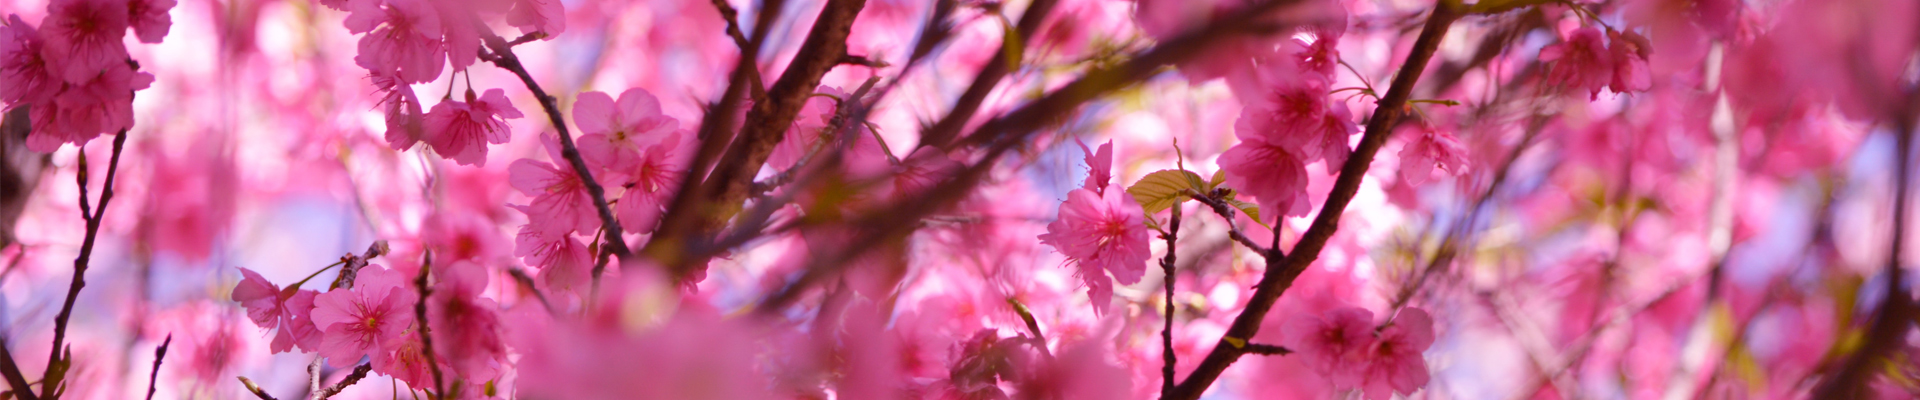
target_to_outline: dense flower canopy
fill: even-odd
[[[1914,134],[1920,117],[1920,2],[1909,0],[610,0],[0,0],[0,342],[0,399],[1205,399],[1920,398]]]

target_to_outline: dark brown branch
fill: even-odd
[[[774,315],[800,297],[805,289],[839,272],[851,260],[873,244],[910,233],[921,218],[965,197],[988,173],[1000,156],[1020,145],[1041,128],[1076,111],[1081,105],[1095,98],[1132,85],[1152,76],[1160,68],[1188,59],[1208,44],[1224,38],[1274,27],[1257,23],[1258,16],[1297,0],[1276,0],[1257,5],[1248,12],[1209,25],[1202,30],[1181,36],[1148,50],[1120,65],[1091,71],[1081,78],[1039,99],[983,125],[969,140],[980,140],[991,145],[979,161],[958,173],[951,179],[918,196],[897,202],[893,206],[867,214],[852,222],[852,226],[872,226],[850,241],[848,246],[810,261],[800,278],[771,295],[756,308],[756,313]]]
[[[476,28],[483,36],[483,40],[491,53],[483,58],[515,74],[538,100],[558,134],[562,148],[561,154],[587,189],[607,233],[606,241],[615,255],[623,259],[631,254],[623,238],[621,228],[606,200],[605,190],[593,177],[576,146],[559,109],[556,99],[548,94],[540,87],[513,52],[510,43],[476,21]]]
[[[150,384],[147,393],[146,399],[151,400],[156,393],[157,385],[157,377],[161,366],[171,342],[172,336],[170,332],[162,344],[157,348],[150,377]]]
[[[84,277],[89,265],[91,253],[96,242],[103,217],[113,196],[113,186],[117,173],[117,168],[126,139],[127,131],[123,129],[114,138],[109,168],[101,193],[98,208],[89,215],[83,215],[87,229],[79,254],[74,263],[74,273],[71,280],[68,292],[61,310],[56,316],[53,344],[50,350],[46,371],[42,379],[42,393],[52,395],[60,393],[62,385],[61,378],[56,376],[57,372],[63,372],[67,368],[55,368],[61,361],[63,352],[65,335],[79,293],[85,286]],[[80,180],[80,203],[86,208],[86,181]],[[20,391],[29,391],[23,387]]]
[[[354,369],[345,377],[340,382],[316,392],[314,398],[317,400],[324,400],[336,395],[348,387],[363,379],[370,373],[372,367],[370,363],[367,364],[361,364]]]
[[[1253,338],[1273,304],[1316,258],[1337,229],[1339,220],[1356,193],[1374,157],[1390,136],[1396,120],[1404,113],[1414,85],[1436,51],[1442,38],[1462,9],[1459,0],[1439,0],[1429,16],[1405,62],[1396,75],[1391,87],[1371,116],[1361,142],[1344,165],[1321,211],[1287,257],[1268,258],[1266,269],[1253,296],[1214,349],[1177,389],[1171,399],[1197,399],[1221,374],[1243,354],[1230,341],[1242,341]]]
[[[1171,213],[1167,233],[1164,237],[1166,244],[1166,253],[1161,263],[1163,274],[1164,297],[1163,314],[1164,323],[1162,334],[1163,343],[1162,396],[1167,397],[1172,395],[1175,385],[1175,369],[1177,361],[1174,349],[1172,332],[1175,312],[1174,301],[1175,277],[1175,268],[1177,257],[1177,240],[1182,214],[1182,205],[1176,202],[1170,209]]]
[[[1283,355],[1290,354],[1294,351],[1284,347],[1275,345],[1258,343],[1248,343],[1242,351],[1249,354],[1268,355]]]
[[[354,284],[358,271],[368,265],[371,258],[382,256],[389,252],[388,242],[384,240],[375,240],[362,255],[356,256],[350,253],[341,258],[341,270],[337,275],[334,282],[329,286],[329,290],[343,288],[351,288]]]
[[[690,238],[703,236],[715,231],[738,212],[755,175],[779,142],[819,83],[822,76],[846,55],[846,39],[856,16],[865,4],[865,0],[829,0],[791,63],[768,92],[766,101],[757,101],[749,111],[745,124],[704,182],[692,191],[683,191],[644,251],[650,257],[672,267],[677,278],[683,278],[705,265],[693,265],[680,253]]]
[[[546,295],[539,290],[533,279],[524,269],[517,267],[512,267],[508,269],[509,274],[523,287],[534,294],[537,299],[549,313],[557,312]]]
[[[250,393],[262,400],[279,400],[267,393],[256,384],[248,378],[244,376],[236,377]],[[326,397],[316,397],[323,400]]]
[[[1272,254],[1272,249],[1261,245],[1254,241],[1236,226],[1235,213],[1232,207],[1219,199],[1195,193],[1188,193],[1190,197],[1208,206],[1225,220],[1229,228],[1229,236],[1232,240],[1265,257],[1278,258]]]
[[[416,322],[419,329],[415,331],[421,340],[422,350],[434,380],[434,393],[441,398],[446,395],[442,372],[438,366],[437,359],[432,343],[427,308],[432,292],[428,284],[428,278],[431,270],[432,252],[428,251],[424,254],[421,269],[414,282],[415,287],[418,293],[418,300],[415,305]]]
[[[1015,29],[1018,34],[1018,40],[1011,37],[1004,39],[1000,49],[982,69],[946,116],[922,133],[921,146],[946,147],[978,111],[989,94],[1014,68],[1016,60],[1007,60],[1008,53],[1025,51],[1024,45],[1031,40],[1056,4],[1058,0],[1035,0],[1023,13]]]
[[[0,335],[0,375],[4,375],[5,380],[12,389],[15,397],[24,400],[37,400],[38,398],[31,390],[28,382],[21,371],[15,358],[7,347],[5,337]]]
[[[726,0],[712,0],[711,2],[726,21],[726,29],[727,33],[741,51],[741,60],[755,61],[751,55],[757,53],[757,46],[754,41],[748,39],[743,31],[739,28],[738,19],[738,11],[731,6]],[[744,73],[747,80],[751,84],[748,88],[756,100],[766,98],[765,87],[757,68],[746,68],[740,71]],[[749,66],[753,65],[750,61]]]

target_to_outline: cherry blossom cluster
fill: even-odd
[[[131,57],[123,40],[130,32],[142,43],[160,43],[173,23],[168,13],[176,4],[176,0],[58,0],[47,3],[47,13],[37,28],[15,14],[9,14],[0,24],[0,79],[0,101],[9,110],[23,106],[31,108],[32,131],[26,143],[31,150],[51,153],[65,143],[82,145],[96,137],[130,128],[133,124],[133,92],[150,87],[154,80],[152,75],[138,70],[138,64]]]
[[[523,117],[499,89],[489,89],[479,96],[468,86],[463,99],[454,99],[451,92],[427,112],[410,85],[435,81],[449,66],[458,75],[481,59],[483,34],[493,35],[481,17],[504,14],[508,23],[537,38],[550,38],[565,31],[564,7],[559,0],[496,0],[474,1],[438,0],[322,0],[327,7],[348,12],[344,24],[350,33],[361,34],[354,62],[367,71],[375,86],[384,94],[382,103],[387,126],[386,139],[395,150],[407,150],[425,141],[438,154],[462,165],[484,165],[489,145],[506,144],[511,135],[504,120]]]
[[[1428,383],[1430,377],[1422,355],[1435,340],[1432,318],[1423,309],[1409,307],[1404,309],[1389,323],[1376,330],[1371,312],[1363,308],[1345,307],[1328,310],[1319,315],[1299,314],[1288,318],[1281,329],[1281,342],[1337,388],[1361,388],[1368,399],[1387,400],[1398,394],[1410,396]]]

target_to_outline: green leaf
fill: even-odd
[[[1196,193],[1205,193],[1212,189],[1198,174],[1183,170],[1161,170],[1149,174],[1131,186],[1127,190],[1142,207],[1146,214],[1151,215],[1168,208],[1187,198],[1187,190]]]
[[[1264,226],[1266,225],[1261,217],[1259,205],[1230,198],[1225,200],[1229,204],[1243,212],[1250,218]]]
[[[1212,176],[1209,183],[1210,183],[1209,189],[1222,185],[1225,181],[1224,169],[1217,170]]]

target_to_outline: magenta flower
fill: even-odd
[[[127,0],[131,27],[142,43],[160,43],[169,31],[172,22],[169,11],[177,5],[177,0]]]
[[[441,280],[436,283],[429,304],[429,317],[436,353],[442,355],[458,375],[468,381],[483,382],[496,379],[507,361],[501,321],[497,312],[498,306],[493,300],[481,296],[487,285],[488,275],[484,265],[461,262],[434,269],[434,275]]]
[[[1433,322],[1428,313],[1418,308],[1408,307],[1401,311],[1399,317],[1378,333],[1378,340],[1365,350],[1370,364],[1365,370],[1366,383],[1364,389],[1366,396],[1373,400],[1390,400],[1395,392],[1410,396],[1428,383],[1430,376],[1421,354],[1434,342]]]
[[[577,143],[582,156],[592,165],[616,173],[630,171],[638,167],[644,150],[666,140],[678,130],[678,121],[662,114],[659,101],[646,90],[637,88],[624,91],[617,102],[604,92],[584,92],[579,95],[572,111],[575,122],[581,133]]]
[[[391,352],[400,345],[400,341],[414,321],[413,306],[419,295],[409,287],[407,278],[398,272],[379,265],[369,265],[359,271],[353,288],[332,290],[315,296],[312,320],[324,333],[318,351],[319,355],[328,358],[330,364],[336,367],[346,367],[355,364],[362,356],[371,356],[377,368],[392,359]]]
[[[649,232],[677,189],[690,157],[690,147],[684,139],[687,135],[676,131],[654,145],[647,147],[628,168],[611,176],[625,182],[625,191],[619,199],[615,212],[621,224],[632,232]]]
[[[1113,158],[1112,144],[1111,140],[1099,146],[1097,151],[1088,148],[1085,143],[1075,139],[1082,149],[1089,169],[1089,175],[1082,187],[1097,192],[1102,192],[1111,180],[1111,173]]]
[[[56,66],[52,69],[65,81],[76,84],[87,82],[112,66],[125,64],[129,56],[122,40],[129,26],[129,8],[126,0],[54,0],[47,5],[48,14],[42,23],[41,29],[47,52],[46,59]]]
[[[82,145],[101,134],[114,132],[131,127],[133,123],[132,97],[134,91],[147,88],[154,80],[152,75],[135,71],[128,65],[122,63],[111,65],[88,81],[70,86],[51,101],[37,103],[30,113],[35,129],[28,135],[27,148],[39,152],[54,152],[63,143]]]
[[[370,77],[378,90],[386,94],[379,103],[383,110],[386,129],[385,138],[395,150],[404,151],[425,140],[427,135],[423,119],[425,115],[420,102],[412,88],[394,72],[373,72]]]
[[[1290,317],[1281,329],[1281,344],[1294,351],[1307,365],[1328,378],[1335,387],[1352,388],[1360,386],[1365,381],[1370,354],[1376,341],[1372,324],[1372,313],[1364,308],[1345,307],[1328,311],[1324,315],[1296,314]]]
[[[1616,93],[1643,92],[1651,88],[1651,77],[1646,53],[1651,46],[1645,37],[1633,32],[1621,32],[1608,30],[1611,56],[1615,64],[1609,88]]]
[[[531,204],[523,206],[513,205],[529,216],[529,225],[542,237],[557,237],[573,232],[593,232],[601,226],[596,209],[584,183],[571,167],[527,159],[520,159],[509,166],[509,183],[524,194],[533,197]],[[556,137],[543,135],[542,138],[553,160],[564,160],[560,156]]]
[[[1111,301],[1112,283],[1107,277],[1108,272],[1122,284],[1131,284],[1139,281],[1144,273],[1146,260],[1150,257],[1149,237],[1140,206],[1126,193],[1116,188],[1107,189],[1101,194],[1082,188],[1071,191],[1067,200],[1061,204],[1058,219],[1048,225],[1048,232],[1038,236],[1041,242],[1052,246],[1079,266],[1077,274],[1087,286],[1096,313],[1103,313]]]
[[[442,38],[442,22],[437,11],[425,0],[353,0],[346,5],[351,9],[344,23],[351,33],[366,33],[358,43],[358,52],[355,58],[356,64],[375,72],[395,72],[405,81],[411,83],[429,82],[437,78],[445,64],[447,54]]]
[[[8,109],[27,103],[37,103],[51,100],[60,90],[64,81],[51,70],[43,52],[44,42],[39,32],[32,26],[26,23],[17,15],[10,14],[0,27],[0,103],[6,103]]]
[[[261,277],[257,272],[244,268],[239,268],[244,277],[233,290],[231,298],[246,308],[248,317],[264,330],[278,330],[270,346],[273,353],[287,352],[296,346],[307,351],[316,350],[321,335],[310,316],[317,292],[290,287],[284,290]]]
[[[541,32],[547,35],[541,40],[549,40],[565,31],[567,19],[564,6],[561,0],[515,0],[512,9],[507,16],[507,21],[510,26],[520,28],[523,33]]]
[[[1468,162],[1464,146],[1451,134],[1440,132],[1430,128],[1422,127],[1419,135],[1406,144],[1398,154],[1400,161],[1399,173],[1401,178],[1411,184],[1418,185],[1426,181],[1434,170],[1441,169],[1452,175],[1458,175],[1465,172]]]
[[[1615,70],[1613,56],[1604,45],[1602,33],[1597,29],[1590,27],[1584,27],[1574,31],[1560,42],[1545,47],[1540,51],[1539,58],[1543,65],[1549,66],[1546,78],[1549,83],[1564,86],[1567,90],[1586,91],[1590,92],[1590,99],[1595,98],[1601,90],[1613,81]]]
[[[424,117],[428,142],[436,152],[462,165],[485,166],[487,144],[506,144],[510,138],[508,127],[502,118],[513,119],[524,116],[506,98],[502,89],[487,89],[485,94],[476,99],[470,89],[467,93],[467,102],[443,101],[432,108]]]
[[[522,227],[516,238],[516,246],[515,255],[521,257],[528,265],[538,267],[540,279],[547,284],[550,291],[571,292],[589,282],[592,260],[585,246],[581,241],[566,234],[551,237],[540,234],[533,223]]]
[[[1227,185],[1242,194],[1253,196],[1266,215],[1287,216],[1304,216],[1311,210],[1306,190],[1308,181],[1303,160],[1287,149],[1259,142],[1245,141],[1230,148],[1219,157],[1218,163],[1225,172]]]

